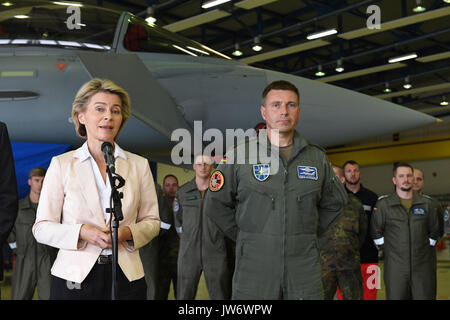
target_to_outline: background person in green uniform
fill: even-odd
[[[324,300],[333,300],[338,288],[344,300],[363,300],[363,286],[360,265],[360,249],[365,240],[367,229],[367,218],[362,204],[354,194],[349,194],[349,202],[345,207],[343,213],[331,227],[319,238],[320,254],[323,271]],[[333,165],[333,170],[336,175],[344,185],[345,179],[343,169]]]
[[[167,175],[163,180],[162,190],[169,206],[170,212],[169,221],[164,223],[166,229],[160,231],[160,237],[158,259],[158,273],[156,297],[157,300],[167,300],[171,283],[172,281],[173,285],[175,299],[177,298],[177,294],[176,290],[177,286],[177,263],[179,247],[179,237],[176,231],[173,210],[173,203],[177,192],[179,188],[178,179],[173,175]]]
[[[216,300],[226,300],[231,298],[231,275],[227,258],[227,242],[224,235],[210,219],[206,214],[203,199],[208,192],[209,178],[214,165],[212,160],[209,156],[197,155],[194,159],[193,168],[195,172],[195,178],[178,189],[174,205],[175,222],[180,236],[180,242],[178,262],[177,300],[194,300],[202,271],[203,271],[208,292],[211,299]]]
[[[38,296],[40,300],[48,300],[50,296],[51,275],[50,271],[57,254],[57,249],[43,244],[37,243],[32,233],[32,227],[36,219],[36,212],[46,170],[42,168],[34,168],[29,173],[28,185],[30,186],[30,191],[28,195],[19,201],[19,206],[18,215],[13,229],[8,238],[11,247],[15,247],[16,258],[12,278],[12,289],[11,298],[14,300],[32,300],[36,286],[38,290]]]
[[[393,182],[395,186],[395,191],[392,195],[381,196],[377,202],[371,221],[371,234],[376,246],[382,246],[385,254],[384,273],[384,279],[386,287],[386,299],[391,300],[431,300],[436,298],[436,258],[429,246],[434,247],[441,236],[439,213],[431,200],[413,191],[413,169],[408,163],[399,163],[394,166]]]
[[[158,206],[161,225],[159,234],[147,244],[139,249],[140,257],[143,265],[145,281],[147,285],[147,291],[146,300],[158,300],[158,288],[161,269],[159,267],[159,252],[161,245],[161,235],[166,232],[172,217],[172,212],[169,207],[167,200],[164,196],[160,185],[155,182],[155,189],[158,202]]]
[[[307,141],[295,129],[300,115],[299,96],[298,89],[292,84],[286,81],[274,81],[265,88],[262,95],[261,115],[266,122],[267,130],[260,130],[258,137],[248,139],[226,154],[227,161],[219,164],[216,170],[212,173],[209,189],[205,201],[205,210],[214,222],[232,239],[236,240],[236,259],[232,290],[232,299],[323,299],[322,274],[318,246],[318,236],[325,231],[341,213],[348,200],[348,196],[332,170],[325,152],[321,147]],[[251,159],[249,152],[244,155],[239,154],[240,150],[254,148],[258,149],[257,159]],[[267,162],[260,156],[274,153],[280,155],[272,158],[280,163]],[[278,165],[278,170],[273,169]]]

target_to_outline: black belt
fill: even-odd
[[[112,264],[112,255],[100,255],[97,260],[97,264],[102,264],[100,265],[107,264]]]

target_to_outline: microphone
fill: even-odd
[[[101,149],[104,155],[106,164],[109,169],[110,169],[111,173],[115,173],[115,159],[113,154],[114,152],[114,148],[110,142],[104,142],[101,147]]]

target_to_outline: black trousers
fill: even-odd
[[[50,300],[111,300],[112,284],[112,264],[98,264],[96,263],[84,281],[80,284],[65,280],[52,275],[52,280],[50,294]],[[117,300],[145,300],[147,287],[144,277],[140,279],[130,282],[118,265],[117,272]]]

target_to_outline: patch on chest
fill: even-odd
[[[213,172],[210,179],[209,188],[210,191],[215,192],[221,190],[224,184],[224,177],[221,171],[217,170]]]
[[[253,174],[256,179],[261,182],[267,180],[270,174],[270,165],[268,164],[256,164],[258,165],[253,165]]]
[[[413,214],[416,215],[425,215],[426,212],[424,208],[413,208]]]
[[[317,180],[318,178],[318,172],[316,167],[306,166],[299,166],[297,167],[298,171],[298,178],[301,179],[306,179]]]

